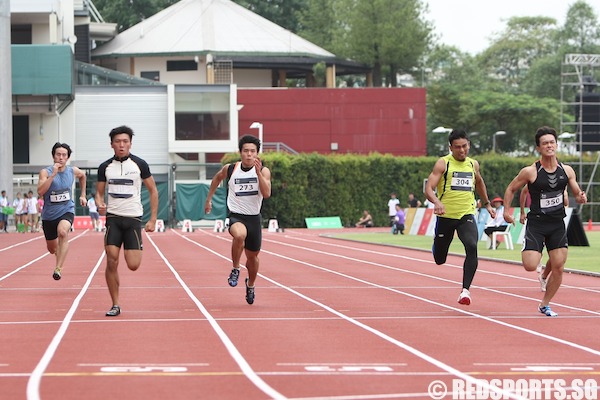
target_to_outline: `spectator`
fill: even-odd
[[[405,215],[404,211],[398,203],[395,208],[396,208],[396,213],[394,219],[394,223],[392,229],[392,233],[396,235],[397,234],[399,233],[403,235],[404,234],[405,224],[404,226],[405,220]]]
[[[504,219],[503,212],[504,212],[503,199],[499,197],[495,197],[491,202],[492,207],[494,208],[496,213],[495,218],[491,219],[486,225],[484,232],[491,240],[493,232],[500,231],[505,231],[508,224]],[[492,248],[493,243],[490,243],[489,249],[493,249]],[[499,244],[497,242],[496,248]]]
[[[397,197],[396,193],[390,193],[390,198],[388,202],[389,216],[390,222],[390,226],[393,226],[396,213],[396,208],[395,206],[400,203],[399,199],[397,199]]]
[[[8,214],[6,209],[4,209],[8,207],[8,199],[6,196],[6,191],[2,189],[0,199],[0,232],[7,232],[7,228]]]
[[[99,223],[99,214],[98,209],[96,205],[95,198],[95,193],[91,193],[90,197],[87,202],[87,204],[91,221],[94,231],[101,231]]]
[[[368,210],[363,210],[363,215],[355,225],[357,227],[373,227],[374,225],[372,217],[369,212]]]
[[[13,201],[13,207],[15,210],[15,224],[17,232],[24,232],[25,230],[24,225],[26,221],[27,215],[26,203],[24,198],[22,198],[21,192],[18,192],[15,199]]]
[[[27,225],[30,226],[30,230],[32,233],[37,232],[38,223],[39,219],[38,208],[38,202],[31,189],[28,193],[27,204]]]
[[[417,208],[421,206],[422,205],[421,201],[417,199],[414,195],[414,193],[410,193],[408,196],[408,207],[411,208]]]

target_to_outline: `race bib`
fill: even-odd
[[[542,193],[540,196],[540,207],[542,211],[547,211],[563,207],[563,192],[551,192],[547,193]]]
[[[250,196],[258,194],[258,179],[255,177],[248,178],[239,178],[235,179],[234,184],[234,192],[236,196]]]
[[[50,195],[50,202],[53,203],[61,203],[66,202],[70,200],[70,191],[67,189],[63,190],[65,191],[59,192],[52,192]]]
[[[451,180],[451,189],[459,191],[472,191],[473,185],[473,172],[453,172]]]
[[[134,195],[136,190],[134,184],[133,180],[127,179],[111,179],[108,183],[108,194],[113,197],[122,198],[128,198]]]

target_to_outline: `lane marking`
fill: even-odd
[[[48,251],[40,256],[21,266],[17,268],[5,275],[0,277],[0,282],[26,268],[36,262],[51,254]],[[76,240],[80,237],[84,235],[86,231],[84,231],[84,232],[70,239],[69,238],[69,243]],[[10,246],[10,247],[14,247],[17,245],[12,245],[14,246]],[[36,239],[32,239],[30,240],[34,240]]]
[[[327,255],[333,257],[339,258],[392,270],[402,272],[407,274],[414,275],[450,283],[461,284],[463,283],[429,274],[409,270],[380,263],[363,260],[334,253],[314,249],[287,243],[271,241],[278,244],[303,250]],[[530,300],[539,303],[540,300],[529,297],[481,286],[472,285],[472,287],[491,292],[521,299]],[[553,302],[554,305],[573,310],[600,316],[600,312],[571,306],[565,304]],[[433,261],[424,260],[403,256],[398,256],[409,260],[426,263],[433,263]],[[517,279],[524,279],[529,280],[529,278],[525,278],[499,273],[494,274]],[[266,253],[276,256],[286,258],[276,253],[263,250]],[[313,268],[319,268],[332,273],[336,273],[335,271],[316,266]],[[453,267],[462,269],[462,266],[457,266],[450,264],[445,264]],[[374,253],[382,255],[392,255],[385,253]],[[451,307],[452,310],[462,310],[457,308]],[[372,285],[381,286],[373,283],[367,283]]]
[[[200,311],[206,318],[221,341],[233,359],[238,365],[244,374],[255,386],[272,399],[287,399],[264,381],[252,368],[212,315],[208,311],[187,285],[176,270],[166,258],[151,237],[147,235],[148,239],[164,262],[166,264],[189,297],[196,305]],[[201,246],[211,252],[216,253],[205,247]],[[185,237],[176,233],[181,237]]]
[[[389,253],[363,248],[359,248],[342,245],[334,243],[306,239],[302,237],[292,236],[284,235],[284,237],[294,240],[320,245],[325,245],[331,247],[335,247],[343,249],[352,250],[379,255],[405,259],[409,261],[415,261],[433,265],[436,264],[430,259],[416,258],[395,253]],[[490,271],[480,268],[476,272],[510,278],[534,283],[540,285],[536,278],[530,278],[513,275],[500,272]],[[600,293],[600,288],[598,289],[562,284],[561,287],[596,293]],[[427,250],[397,246],[391,247],[402,250],[414,251],[426,254],[431,254]],[[462,270],[462,265],[457,265],[450,263],[445,263],[444,266],[457,269]],[[340,241],[353,241],[329,236],[323,236],[329,239]],[[265,239],[265,241],[281,244],[285,242]],[[501,261],[490,260],[485,260],[492,263]],[[377,244],[365,244],[368,245],[377,246]],[[517,266],[523,267],[519,264],[513,264]],[[364,244],[363,242],[355,242],[357,243]],[[389,248],[391,246],[382,246]],[[480,287],[473,285],[473,287]]]
[[[350,317],[332,308],[297,291],[259,273],[262,278],[283,289],[339,317],[344,320],[365,330],[396,346],[401,348],[421,359],[459,378],[476,385],[483,385],[479,380],[423,352],[380,331]],[[488,383],[484,382],[483,386],[488,390],[503,396],[508,399],[527,400],[523,397],[519,396],[501,388],[496,387]],[[176,232],[177,235],[219,257],[229,261],[229,258],[224,256],[193,240]],[[271,252],[266,253],[292,261],[295,261],[314,268],[329,271],[325,268],[316,266],[310,263],[300,262],[289,257],[275,254]],[[366,283],[366,281],[351,277],[344,274],[336,273],[342,276],[346,276],[359,282]],[[376,287],[386,288],[379,285],[372,284]]]
[[[95,266],[92,270],[77,297],[76,297],[47,349],[32,373],[27,383],[27,387],[26,391],[28,400],[40,400],[40,389],[41,379],[62,340],[83,297],[86,293],[93,279],[105,256],[105,252],[102,253]]]

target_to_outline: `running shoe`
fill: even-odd
[[[248,278],[245,279],[246,291],[246,300],[248,304],[253,304],[255,297],[255,288],[253,287],[249,287],[248,284]]]
[[[54,280],[60,280],[61,278],[61,267],[56,267],[54,271],[52,276]]]
[[[238,286],[237,285],[240,272],[239,268],[233,268],[228,278],[228,284],[232,287]]]
[[[541,304],[538,308],[539,312],[545,315],[551,317],[555,317],[559,315],[556,312],[552,311],[549,305],[545,306],[541,306]]]
[[[471,301],[470,293],[468,289],[463,288],[462,292],[460,294],[458,299],[458,303],[464,305],[470,305]]]
[[[106,316],[110,317],[114,317],[120,315],[121,311],[119,306],[115,305],[106,313]]]

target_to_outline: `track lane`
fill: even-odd
[[[133,273],[121,267],[124,314],[115,320],[102,317],[109,300],[102,273],[94,276],[42,381],[43,398],[53,399],[60,387],[64,398],[82,389],[94,398],[128,392],[131,398],[162,398],[171,391],[171,398],[186,398],[195,393],[210,393],[221,398],[265,398],[265,394],[245,376],[208,321],[212,317],[257,376],[285,398],[323,398],[337,396],[373,398],[427,398],[427,384],[438,376],[449,382],[453,376],[480,377],[550,377],[597,376],[598,357],[581,349],[574,349],[543,337],[546,333],[579,341],[582,331],[597,319],[596,299],[597,285],[584,278],[584,289],[574,286],[563,303],[569,315],[554,320],[530,313],[540,295],[535,275],[522,272],[521,268],[482,260],[476,280],[474,307],[462,307],[455,303],[461,275],[461,257],[452,258],[450,265],[435,266],[427,253],[352,244],[293,232],[284,235],[265,233],[256,303],[250,307],[244,302],[243,276],[237,288],[228,287],[230,241],[227,233],[197,232],[184,235],[170,231],[149,235],[167,259],[165,263],[152,249],[147,239],[142,269]],[[552,372],[531,370],[533,366],[555,365],[559,370]],[[552,351],[539,352],[545,341],[551,341]],[[81,285],[80,273],[73,267],[71,277]],[[579,369],[592,366],[592,370],[564,370],[567,363]],[[165,264],[171,264],[183,283],[179,282]],[[470,333],[467,343],[461,334],[467,326]],[[500,322],[522,328],[515,337],[515,329]],[[597,346],[583,338],[581,345]],[[7,381],[0,376],[0,390]],[[0,356],[0,373],[5,369]],[[186,371],[169,371],[185,366]],[[557,334],[557,320],[563,321]],[[63,298],[72,297],[66,289]],[[201,315],[202,306],[209,316]],[[91,258],[82,252],[82,260]],[[583,293],[592,299],[581,299]]]

